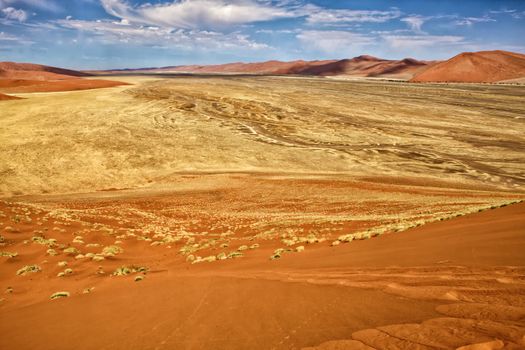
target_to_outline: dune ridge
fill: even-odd
[[[8,79],[20,79],[43,80],[57,80],[68,79],[91,76],[90,74],[83,72],[38,64],[28,63],[4,62],[0,62],[0,77]]]
[[[346,75],[368,77],[386,77],[408,79],[425,67],[434,63],[433,61],[419,61],[414,59],[408,58],[401,60],[392,60],[382,59],[367,55],[362,55],[351,59],[335,60],[321,60],[309,61],[299,60],[287,62],[272,60],[263,62],[247,63],[239,62],[214,65],[193,65],[171,66],[157,68],[129,69],[102,71],[89,71],[94,74],[107,73],[131,73],[135,72],[146,73],[171,73],[178,72],[182,73],[237,74],[265,74],[286,75],[295,74],[300,75],[331,76]]]
[[[446,61],[436,64],[417,74],[409,81],[413,82],[458,82],[481,83],[491,83],[520,78],[525,77],[525,55],[506,51],[496,50],[492,51],[468,52],[462,53]]]
[[[38,64],[7,62],[0,62],[0,92],[7,93],[53,92],[81,90],[127,85],[127,83],[98,79],[82,79],[91,76],[91,74],[83,72],[48,66]],[[17,99],[13,97],[8,98],[3,95],[0,100]]]

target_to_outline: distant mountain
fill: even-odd
[[[382,59],[365,55],[349,59],[337,61],[314,67],[308,68],[302,71],[301,74],[307,74],[325,76],[337,76],[344,75],[351,76],[374,77],[392,78],[401,79],[410,79],[416,73],[426,68],[436,62],[418,61],[414,59],[407,58],[402,60],[390,60]]]
[[[341,75],[350,76],[375,77],[383,77],[405,79],[410,79],[413,75],[434,62],[418,61],[413,59],[395,60],[387,60],[365,55],[350,59],[336,60],[304,61],[300,60],[286,62],[273,60],[271,61],[251,63],[244,63],[240,62],[216,65],[194,65],[172,66],[156,68],[114,70],[108,71],[93,71],[93,73],[120,73],[124,72],[131,73],[135,72],[140,73],[164,73],[237,74],[266,74],[287,75],[291,74],[323,76],[337,76]]]
[[[26,63],[4,62],[0,62],[0,78],[7,79],[20,79],[43,80],[59,80],[90,76],[90,74],[83,72],[59,68],[36,64]]]
[[[496,50],[498,51],[486,51],[462,53],[448,60],[432,66],[416,74],[410,81],[413,82],[457,82],[480,83],[491,83],[521,78],[525,78],[525,55],[511,52]]]

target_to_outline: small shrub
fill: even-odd
[[[212,255],[204,258],[198,257],[194,260],[193,259],[192,264],[200,263],[205,262],[212,262],[217,260],[216,256]]]
[[[243,253],[239,252],[240,251],[237,251],[229,253],[227,257],[230,259],[236,258],[243,257]]]
[[[98,247],[101,245],[97,243],[90,243],[85,245],[86,248]]]
[[[63,292],[57,292],[51,295],[50,299],[56,299],[65,297],[69,297],[70,295],[70,293],[66,291],[61,291]]]
[[[64,249],[63,248],[63,252],[66,254],[71,255],[77,255],[81,252],[79,250],[73,247],[69,247]]]
[[[0,257],[4,257],[13,258],[19,255],[18,254],[17,252],[12,253],[10,252],[0,252]]]
[[[16,272],[16,275],[24,275],[28,273],[35,273],[41,271],[41,268],[37,265],[27,265],[20,269]]]
[[[40,236],[33,236],[32,239],[33,243],[35,243],[48,246],[50,248],[56,246],[56,239],[45,239],[44,237]]]
[[[58,252],[54,249],[51,248],[47,250],[46,253],[51,256],[55,256],[58,255]]]
[[[104,247],[102,251],[102,255],[108,257],[114,256],[118,254],[123,253],[124,250],[119,246],[115,245],[111,245],[111,246]]]
[[[135,277],[134,280],[136,282],[141,281],[145,278],[144,277],[143,275],[139,275]]]
[[[92,258],[93,261],[101,261],[105,260],[105,257],[101,255],[97,254],[95,254]]]
[[[145,273],[148,269],[145,267],[131,265],[133,266],[122,266],[116,269],[113,275],[118,276],[123,276],[139,272]]]
[[[61,261],[56,264],[60,267],[64,267],[68,265],[67,261]]]

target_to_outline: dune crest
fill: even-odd
[[[36,64],[26,63],[4,62],[0,62],[0,91],[6,93],[52,92],[81,90],[99,88],[118,86],[128,84],[120,82],[105,80],[90,80],[81,78],[91,76],[91,74],[78,71]],[[2,95],[0,100],[15,99],[18,97]]]
[[[462,53],[446,61],[434,65],[414,76],[410,81],[413,82],[458,82],[481,83],[493,83],[513,79],[517,79],[525,77],[525,55],[506,51],[497,50],[493,51],[468,52]]]
[[[122,73],[127,72],[131,73],[135,72],[146,73],[198,73],[203,74],[207,73],[214,74],[267,74],[286,75],[295,74],[300,75],[333,76],[343,75],[367,77],[383,77],[405,79],[409,79],[416,73],[435,62],[431,61],[420,61],[410,58],[406,58],[402,60],[391,60],[383,59],[367,55],[361,55],[351,59],[333,60],[323,60],[309,61],[299,60],[287,62],[272,60],[263,62],[247,63],[239,62],[214,65],[190,65],[172,66],[157,68],[130,69],[103,71],[93,71],[93,73]]]

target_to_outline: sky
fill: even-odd
[[[151,67],[191,64],[209,64],[241,61],[339,59],[365,54],[392,59],[411,57],[419,59],[447,59],[461,52],[499,49],[525,53],[525,0],[236,0],[0,0],[0,61],[31,62],[75,69],[101,69]]]

